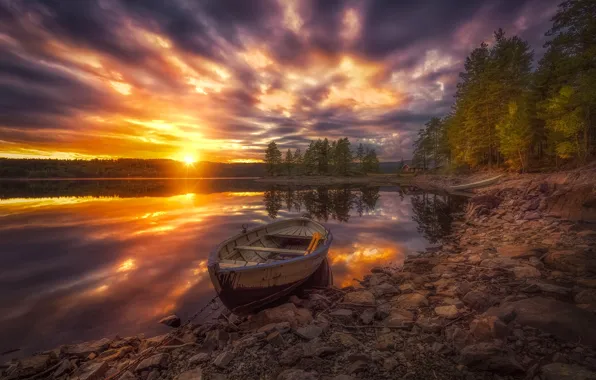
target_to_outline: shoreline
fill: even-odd
[[[401,268],[375,268],[354,286],[345,288],[314,289],[290,298],[288,303],[265,310],[249,318],[230,315],[199,325],[191,324],[174,330],[167,335],[145,339],[142,335],[125,338],[105,338],[98,341],[65,346],[0,366],[1,377],[14,380],[21,378],[154,380],[163,379],[279,379],[446,379],[596,379],[596,225],[587,223],[596,221],[596,172],[592,169],[540,175],[509,175],[499,184],[475,190],[464,216],[453,224],[453,232],[440,247],[430,248],[424,254],[408,257]],[[447,183],[464,180],[425,176],[426,183],[439,189]]]

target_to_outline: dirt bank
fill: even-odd
[[[417,257],[409,257],[402,268],[377,268],[353,287],[317,289],[293,297],[286,303],[249,317],[226,315],[209,324],[187,326],[174,330],[169,335],[146,339],[142,337],[113,338],[77,345],[66,346],[0,367],[3,378],[96,379],[148,380],[235,379],[319,380],[382,379],[596,379],[596,228],[590,213],[596,204],[593,190],[596,177],[587,172],[571,172],[550,175],[510,177],[498,185],[481,190],[470,200],[464,217],[455,223],[453,234],[442,244]],[[571,204],[583,211],[563,212],[564,199],[575,199]]]

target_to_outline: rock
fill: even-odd
[[[458,350],[460,350],[467,345],[472,341],[470,334],[462,329],[456,326],[450,326],[445,330],[445,335],[448,341]]]
[[[574,305],[552,299],[540,297],[534,297],[512,302],[507,302],[499,307],[488,310],[486,315],[495,315],[501,319],[506,323],[513,319],[519,324],[533,327],[554,335],[564,340],[575,342],[579,341],[592,347],[596,347],[596,316],[592,313],[581,309]]]
[[[289,323],[287,322],[282,322],[280,323],[271,323],[257,329],[257,332],[261,332],[266,334],[270,334],[272,332],[277,331],[281,333],[284,333],[289,331],[291,327]]]
[[[63,360],[62,360],[59,367],[54,371],[53,376],[54,378],[58,378],[64,374],[69,374],[73,369],[74,368],[72,364],[69,359],[65,359]]]
[[[283,337],[279,331],[275,331],[266,336],[266,340],[268,343],[274,346],[279,347],[283,346],[285,343],[285,339],[284,341]]]
[[[211,356],[209,353],[201,352],[203,353],[199,353],[189,358],[188,361],[191,364],[198,364],[206,362],[210,360]]]
[[[292,368],[294,369],[289,369],[285,370],[278,375],[277,380],[317,380],[316,374],[299,369]]]
[[[267,309],[261,311],[252,317],[247,323],[249,329],[257,329],[272,323],[276,323],[285,322],[289,323],[292,328],[295,328],[312,322],[312,314],[308,309],[298,308],[293,303],[287,303],[279,306]],[[242,327],[246,327],[244,323]]]
[[[547,249],[540,247],[536,247],[529,245],[507,244],[508,245],[503,245],[497,248],[497,252],[500,256],[505,257],[509,257],[513,259],[528,259],[531,257],[539,257],[546,253]]]
[[[434,311],[438,316],[449,319],[454,319],[458,317],[459,313],[457,307],[453,305],[448,305],[450,306],[441,306],[435,307]]]
[[[361,314],[359,318],[362,323],[366,325],[370,325],[373,322],[376,312],[374,309],[365,309]]]
[[[183,372],[176,377],[175,380],[203,380],[203,373],[201,368],[197,368]]]
[[[435,318],[423,317],[419,317],[416,321],[416,325],[422,329],[422,331],[426,332],[435,333],[440,332],[442,328],[442,326],[439,319]]]
[[[578,285],[590,288],[596,288],[596,278],[579,278],[581,279],[577,279],[576,282]]]
[[[569,295],[572,289],[564,287],[543,282],[539,281],[528,281],[528,287],[535,287],[539,291],[547,293],[551,293],[563,295]]]
[[[400,339],[399,335],[398,335],[394,333],[385,333],[387,334],[382,334],[377,337],[376,348],[377,349],[381,351],[394,350],[392,349],[396,348],[396,344],[399,340]]]
[[[353,319],[353,311],[349,309],[337,309],[329,313],[329,316],[334,319],[338,320],[342,322],[347,323],[351,322]]]
[[[541,219],[541,214],[538,212],[533,211],[531,212],[526,212],[523,219],[528,221]]]
[[[229,339],[229,334],[225,331],[220,329],[216,329],[207,333],[203,345],[204,348],[213,349],[222,349],[226,346]]]
[[[109,368],[108,364],[105,362],[100,362],[96,363],[89,363],[83,366],[79,369],[78,374],[77,380],[102,380]]]
[[[176,328],[180,326],[181,324],[181,319],[176,315],[171,315],[161,319],[159,322],[160,323],[170,327]]]
[[[109,347],[112,340],[105,338],[100,340],[71,345],[68,345],[63,348],[63,353],[70,355],[74,355],[82,357],[86,357],[92,353],[101,353]]]
[[[515,359],[512,353],[494,343],[488,343],[479,343],[467,346],[460,351],[459,363],[467,366],[473,369],[493,371],[504,374],[524,373],[524,369]]]
[[[335,332],[329,337],[329,342],[336,345],[340,345],[346,347],[350,347],[359,346],[360,342],[350,334],[341,332]]]
[[[367,361],[361,360],[356,360],[354,361],[350,361],[350,365],[348,369],[348,372],[352,374],[364,371],[367,369],[368,365]]]
[[[117,360],[124,357],[128,354],[132,352],[134,350],[133,347],[129,346],[124,346],[117,349],[110,349],[103,352],[98,356],[101,360],[109,362],[110,361]]]
[[[484,312],[487,309],[492,305],[492,301],[490,296],[484,292],[476,291],[470,291],[464,296],[462,300],[464,304],[470,308],[480,312]]]
[[[496,257],[498,258],[486,259],[482,260],[480,264],[481,266],[489,268],[510,268],[514,267],[518,265],[518,261],[507,257]]]
[[[541,276],[541,272],[537,269],[531,266],[518,266],[520,267],[515,267],[512,269],[514,274],[517,279],[532,278],[536,278]]]
[[[279,358],[279,363],[283,365],[292,365],[299,361],[304,355],[304,348],[300,345],[295,345],[288,348],[283,352],[281,354]]]
[[[357,379],[351,376],[347,375],[340,374],[342,375],[338,375],[332,378],[332,380],[357,380]]]
[[[52,358],[50,355],[42,354],[29,357],[19,360],[19,365],[21,372],[21,376],[26,377],[41,372],[47,368]]]
[[[146,379],[147,380],[158,380],[160,377],[160,373],[158,370],[154,369],[149,373],[149,374]]]
[[[398,289],[394,286],[388,283],[383,283],[379,285],[372,288],[373,292],[376,297],[381,297],[389,295],[393,295],[399,293]]]
[[[170,361],[170,354],[160,353],[149,357],[145,359],[138,364],[135,370],[136,372],[140,372],[146,370],[154,368],[167,368]]]
[[[544,380],[596,380],[596,373],[593,372],[584,367],[577,365],[573,365],[561,363],[551,363],[540,368],[541,378]]]
[[[414,320],[414,314],[410,311],[397,308],[393,308],[395,309],[391,309],[389,317],[385,320],[385,324],[389,327],[393,327],[404,328],[410,329],[412,327]]]
[[[410,283],[404,283],[399,286],[399,290],[402,294],[406,294],[411,293],[415,291],[415,287]]]
[[[575,303],[580,304],[596,304],[596,289],[587,289],[589,290],[584,290],[575,295],[574,299]]]
[[[213,363],[216,366],[223,369],[227,367],[230,362],[234,359],[235,355],[233,352],[229,351],[224,351],[217,356]]]
[[[137,378],[132,372],[128,371],[127,371],[119,377],[118,380],[136,380]]]
[[[383,360],[383,369],[386,371],[391,371],[396,368],[399,364],[399,363],[396,359],[392,358],[388,358]]]
[[[363,290],[349,293],[344,297],[343,302],[345,303],[349,303],[362,305],[373,306],[375,305],[375,298],[372,293],[368,291]]]
[[[508,326],[495,316],[481,316],[471,322],[470,327],[470,333],[473,337],[475,341],[479,342],[484,341],[491,341],[496,338],[501,339],[505,338],[509,333]]]
[[[486,194],[482,195],[473,196],[469,201],[470,206],[482,207],[490,210],[497,207],[502,203],[502,199],[494,195],[490,194]]]
[[[302,338],[307,340],[311,340],[321,335],[323,331],[323,329],[317,326],[313,325],[309,325],[297,329],[296,328],[295,333]]]
[[[419,293],[412,293],[408,294],[404,294],[393,298],[391,302],[393,306],[396,306],[404,309],[413,310],[417,309],[424,306],[428,306],[429,303],[426,297]]]
[[[552,268],[566,272],[571,272],[576,274],[580,274],[588,272],[596,273],[596,260],[583,250],[578,249],[576,250],[560,250],[551,252],[545,257],[544,261],[546,265]]]

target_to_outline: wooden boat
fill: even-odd
[[[326,260],[329,247],[333,238],[331,232],[319,223],[307,218],[293,218],[272,223],[249,230],[232,237],[219,244],[209,257],[208,270],[213,285],[223,304],[235,314],[244,314],[252,312],[287,295],[304,283],[312,279],[313,274],[319,276],[326,271],[317,271]]]
[[[504,175],[498,175],[498,176],[483,180],[472,183],[465,184],[454,186],[452,186],[448,189],[451,191],[466,190],[470,189],[483,187],[491,185],[498,182],[498,180]]]

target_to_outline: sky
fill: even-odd
[[[467,55],[483,41],[490,41],[494,30],[501,26],[508,35],[518,35],[529,41],[539,57],[559,0],[419,0],[200,0],[0,0],[0,157],[79,158],[108,158],[127,157],[238,162],[261,160],[266,143],[274,139],[282,151],[298,148],[305,149],[311,139],[349,137],[353,145],[361,142],[377,150],[382,161],[394,161],[410,158],[416,133],[432,116],[443,116],[450,110],[460,70]]]

